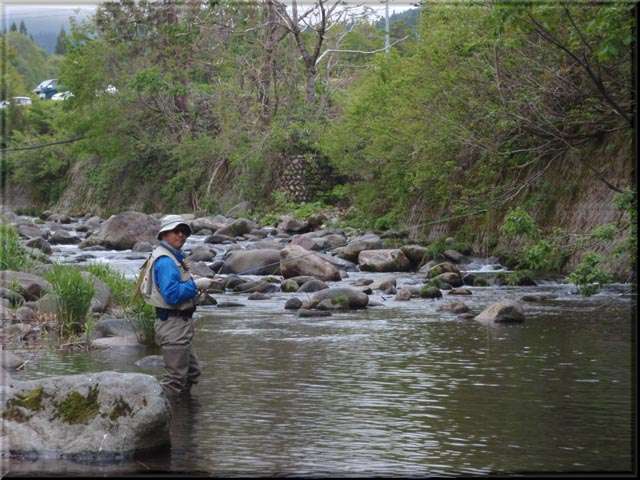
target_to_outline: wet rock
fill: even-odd
[[[374,279],[362,278],[357,280],[351,285],[358,287],[365,286],[366,286],[370,285],[374,283]]]
[[[296,297],[287,300],[284,307],[287,310],[297,310],[301,308],[302,306],[302,301]]]
[[[214,274],[213,270],[204,262],[187,262],[190,272],[195,275],[202,277],[213,278]]]
[[[9,370],[13,370],[17,368],[24,363],[24,360],[19,356],[7,350],[2,350],[0,353],[0,368]]]
[[[140,368],[147,369],[157,369],[164,368],[165,366],[164,360],[162,356],[158,355],[150,355],[136,361],[134,365]]]
[[[0,287],[14,290],[13,286],[17,286],[17,292],[23,296],[27,300],[36,300],[43,296],[47,291],[51,290],[51,286],[49,282],[38,276],[27,273],[5,270],[0,272]]]
[[[519,323],[525,320],[524,312],[522,306],[517,302],[506,300],[491,305],[474,318],[479,322],[485,325],[489,325],[497,323]]]
[[[277,286],[269,282],[262,280],[255,281],[248,281],[237,286],[232,289],[236,291],[244,293],[253,293],[257,292],[262,293],[272,293],[277,291]]]
[[[266,300],[270,298],[269,296],[259,292],[255,292],[250,295],[249,294],[248,300]]]
[[[281,284],[281,291],[284,292],[295,292],[298,290],[299,286],[297,282],[291,279],[285,279]]]
[[[81,244],[86,246],[93,245],[100,245],[117,250],[124,250],[131,249],[138,241],[145,241],[152,243],[157,241],[156,236],[160,226],[160,221],[152,216],[143,213],[132,211],[117,214],[112,216],[101,225],[100,228]]]
[[[388,290],[393,287],[397,287],[397,280],[395,276],[385,276],[373,282],[370,286],[373,290]]]
[[[448,260],[452,262],[457,264],[461,263],[465,260],[465,256],[459,252],[455,250],[449,249],[450,250],[445,250],[442,255]]]
[[[207,293],[206,292],[203,296],[202,293],[198,298],[198,305],[207,306],[212,306],[217,305],[217,301],[214,297]],[[216,288],[216,291],[220,292],[220,290]]]
[[[325,214],[319,212],[311,215],[307,218],[307,222],[311,228],[315,230],[316,229],[320,228],[327,220],[327,218]]]
[[[225,226],[215,231],[214,235],[222,235],[234,237],[239,236],[250,233],[256,227],[255,223],[249,220],[244,218],[240,218]]]
[[[394,299],[394,300],[399,301],[407,301],[411,299],[412,295],[412,291],[406,288],[401,288],[397,293]]]
[[[208,236],[204,239],[204,243],[218,244],[222,244],[226,242],[230,242],[234,241],[234,238],[230,236],[217,233],[213,233],[215,234]]]
[[[169,429],[170,407],[159,383],[153,376],[135,373],[99,372],[87,374],[51,377],[27,382],[14,382],[4,393],[0,402],[4,412],[3,427],[6,441],[2,443],[2,455],[27,455],[32,460],[42,457],[66,458],[82,462],[101,461],[132,457],[135,452],[170,445]]]
[[[341,288],[334,288],[322,290],[313,295],[309,302],[309,308],[314,308],[323,300],[328,299],[335,305],[343,309],[359,309],[366,308],[369,298],[366,294],[357,290],[346,287]]]
[[[299,309],[296,316],[303,318],[322,317],[326,317],[331,316],[331,312],[326,310],[323,311],[321,310],[320,310]]]
[[[117,336],[97,338],[91,341],[93,347],[101,349],[116,348],[128,348],[139,347],[143,346],[139,343],[136,335],[129,335],[125,336]]]
[[[40,314],[47,315],[56,315],[58,311],[59,305],[58,299],[55,294],[51,293],[47,293],[37,300],[37,301],[25,303],[25,306],[28,306],[33,309]]]
[[[94,329],[99,338],[102,337],[130,337],[136,334],[131,322],[131,321],[125,319],[110,317],[104,317],[96,322]]]
[[[49,237],[49,243],[54,245],[57,244],[76,244],[81,242],[79,237],[69,232],[62,230],[55,230]]]
[[[215,250],[213,250],[209,247],[205,245],[199,245],[192,250],[187,259],[193,262],[207,262],[211,261],[215,258],[216,254]]]
[[[248,248],[259,250],[260,249],[270,249],[281,250],[286,245],[279,241],[270,239],[264,239],[256,242],[252,244],[247,247]]]
[[[379,249],[377,250],[364,250],[359,253],[358,260],[359,267],[362,271],[385,272],[400,272],[409,271],[411,264],[408,259],[400,249]]]
[[[472,286],[474,286],[476,280],[476,276],[473,274],[469,273],[462,275],[462,279],[463,285]]]
[[[411,244],[413,245],[406,245],[399,248],[409,260],[414,267],[421,266],[423,262],[428,256],[428,251],[425,247],[418,245]]]
[[[280,261],[281,263],[280,251],[275,249],[257,249],[255,250],[236,250],[229,252],[225,258],[225,262],[228,271],[239,274],[264,275],[280,274]]]
[[[296,245],[310,251],[321,251],[322,249],[321,245],[316,241],[317,239],[300,235],[294,237],[291,241],[290,245]]]
[[[379,307],[383,306],[383,304],[379,302],[373,301],[370,300],[367,307]]]
[[[342,270],[339,271],[339,272],[341,280],[345,280],[349,278],[349,274],[346,272]]]
[[[38,238],[33,238],[29,240],[24,245],[31,248],[35,248],[39,250],[48,255],[52,254],[52,248],[50,244],[44,239],[40,237],[36,237]]]
[[[101,218],[97,216],[92,216],[85,221],[84,224],[89,230],[90,231],[94,231],[98,229],[103,222],[104,220]]]
[[[472,295],[472,292],[469,290],[465,288],[453,288],[447,293],[450,295]]]
[[[462,280],[459,274],[451,272],[445,272],[433,278],[433,280],[437,282],[440,281],[445,283],[453,287],[462,287]]]
[[[374,250],[383,248],[383,242],[381,238],[373,234],[367,234],[356,238],[344,247],[341,247],[334,250],[337,256],[350,261],[357,261],[360,252],[364,250]]]
[[[86,262],[92,259],[97,258],[93,255],[89,254],[80,254],[74,257],[73,258],[73,262],[76,263]]]
[[[226,274],[231,273],[223,260],[217,260],[210,265],[211,270],[217,275],[220,274]]]
[[[463,313],[459,315],[459,318],[462,319],[467,320],[471,320],[475,318],[475,316],[473,313],[467,312],[468,313]]]
[[[426,286],[421,289],[420,290],[420,296],[423,298],[428,298],[432,299],[436,298],[440,298],[443,296],[442,295],[441,291],[437,288],[429,286]]]
[[[46,219],[47,221],[56,223],[67,224],[72,223],[72,221],[71,217],[65,214],[53,213]]]
[[[247,283],[247,280],[237,276],[238,275],[231,275],[226,278],[225,283],[224,285],[225,289],[234,289],[238,286],[242,284]]]
[[[466,313],[470,311],[469,307],[465,304],[461,302],[452,303],[441,305],[436,309],[439,311],[445,311],[450,312],[456,314],[461,314]]]
[[[434,278],[439,276],[444,273],[454,273],[460,276],[461,274],[459,270],[456,266],[449,262],[442,262],[437,264],[429,269],[427,274],[427,278]]]
[[[318,258],[326,261],[341,271],[341,273],[344,271],[357,271],[357,265],[354,263],[335,256],[319,252],[316,253]]]
[[[316,292],[325,289],[330,288],[326,284],[320,280],[315,279],[311,279],[301,285],[297,291],[299,293],[305,293]]]
[[[548,294],[529,294],[521,297],[520,300],[526,302],[541,302],[556,299],[558,295]]]
[[[246,305],[236,302],[220,302],[217,304],[217,308],[228,308],[243,307]]]
[[[302,275],[307,275],[312,276],[324,281],[338,281],[341,279],[337,268],[316,254],[308,251],[298,246],[290,245],[280,251],[280,269],[284,278],[289,278]]]
[[[154,247],[152,243],[147,241],[139,241],[141,242],[136,242],[132,249],[135,252],[152,252]]]

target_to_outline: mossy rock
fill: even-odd
[[[429,285],[425,285],[420,291],[420,296],[423,298],[441,298],[442,296],[441,290],[437,288]]]
[[[132,413],[132,409],[130,405],[120,396],[114,403],[114,405],[109,416],[110,420],[114,421],[123,416],[130,416]]]
[[[474,281],[473,286],[478,287],[485,287],[489,286],[488,282],[483,278],[475,278]]]
[[[56,404],[54,418],[61,418],[65,423],[73,424],[86,423],[97,415],[99,411],[99,404],[97,400],[99,390],[97,384],[90,388],[86,397],[76,391],[71,392],[60,402]]]
[[[29,391],[21,394],[17,394],[12,398],[7,401],[5,409],[2,414],[3,419],[14,421],[21,423],[29,419],[31,415],[28,414],[28,411],[35,412],[42,410],[44,407],[42,403],[43,399],[45,396],[43,387],[41,386]]]

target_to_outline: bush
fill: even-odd
[[[0,270],[14,270],[19,271],[29,266],[31,262],[26,251],[20,243],[18,234],[15,228],[10,225],[0,224]]]
[[[533,219],[525,210],[518,206],[517,208],[510,210],[505,217],[501,230],[506,236],[511,237],[524,236],[528,238],[535,238],[538,234],[538,227]]]
[[[55,265],[46,275],[47,279],[51,284],[54,292],[58,299],[58,308],[57,317],[60,335],[64,338],[69,335],[81,333],[85,327],[85,323],[94,292],[94,288],[91,282],[83,278],[80,271],[73,267],[59,265]]]
[[[581,262],[571,274],[566,279],[577,286],[580,294],[585,296],[589,296],[597,293],[602,285],[611,282],[611,277],[599,267],[602,260],[601,256],[589,251],[583,258]]]

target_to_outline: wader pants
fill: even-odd
[[[170,315],[166,320],[155,319],[155,342],[161,347],[166,373],[161,382],[163,389],[169,394],[178,394],[188,392],[193,384],[197,383],[197,380],[201,373],[200,365],[196,356],[192,349],[192,342],[194,334],[194,319]]]

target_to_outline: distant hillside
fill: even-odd
[[[29,92],[34,88],[42,81],[49,78],[55,78],[57,75],[59,60],[59,56],[53,55],[48,55],[44,50],[28,37],[18,32],[7,32],[6,37],[8,46],[14,50],[17,55],[9,60],[23,79],[24,85]]]
[[[54,52],[57,36],[63,27],[68,34],[70,30],[70,18],[73,17],[82,20],[87,18],[94,13],[94,10],[85,8],[81,10],[77,8],[70,8],[42,9],[35,5],[21,5],[19,6],[6,6],[3,17],[5,29],[9,29],[12,23],[18,25],[23,21],[27,29],[27,33],[32,36],[37,45],[50,54]]]
[[[390,28],[392,28],[394,23],[402,21],[403,22],[414,31],[416,30],[421,8],[414,8],[399,13],[395,13],[389,16]],[[383,16],[376,24],[376,28],[385,29],[385,20]]]

